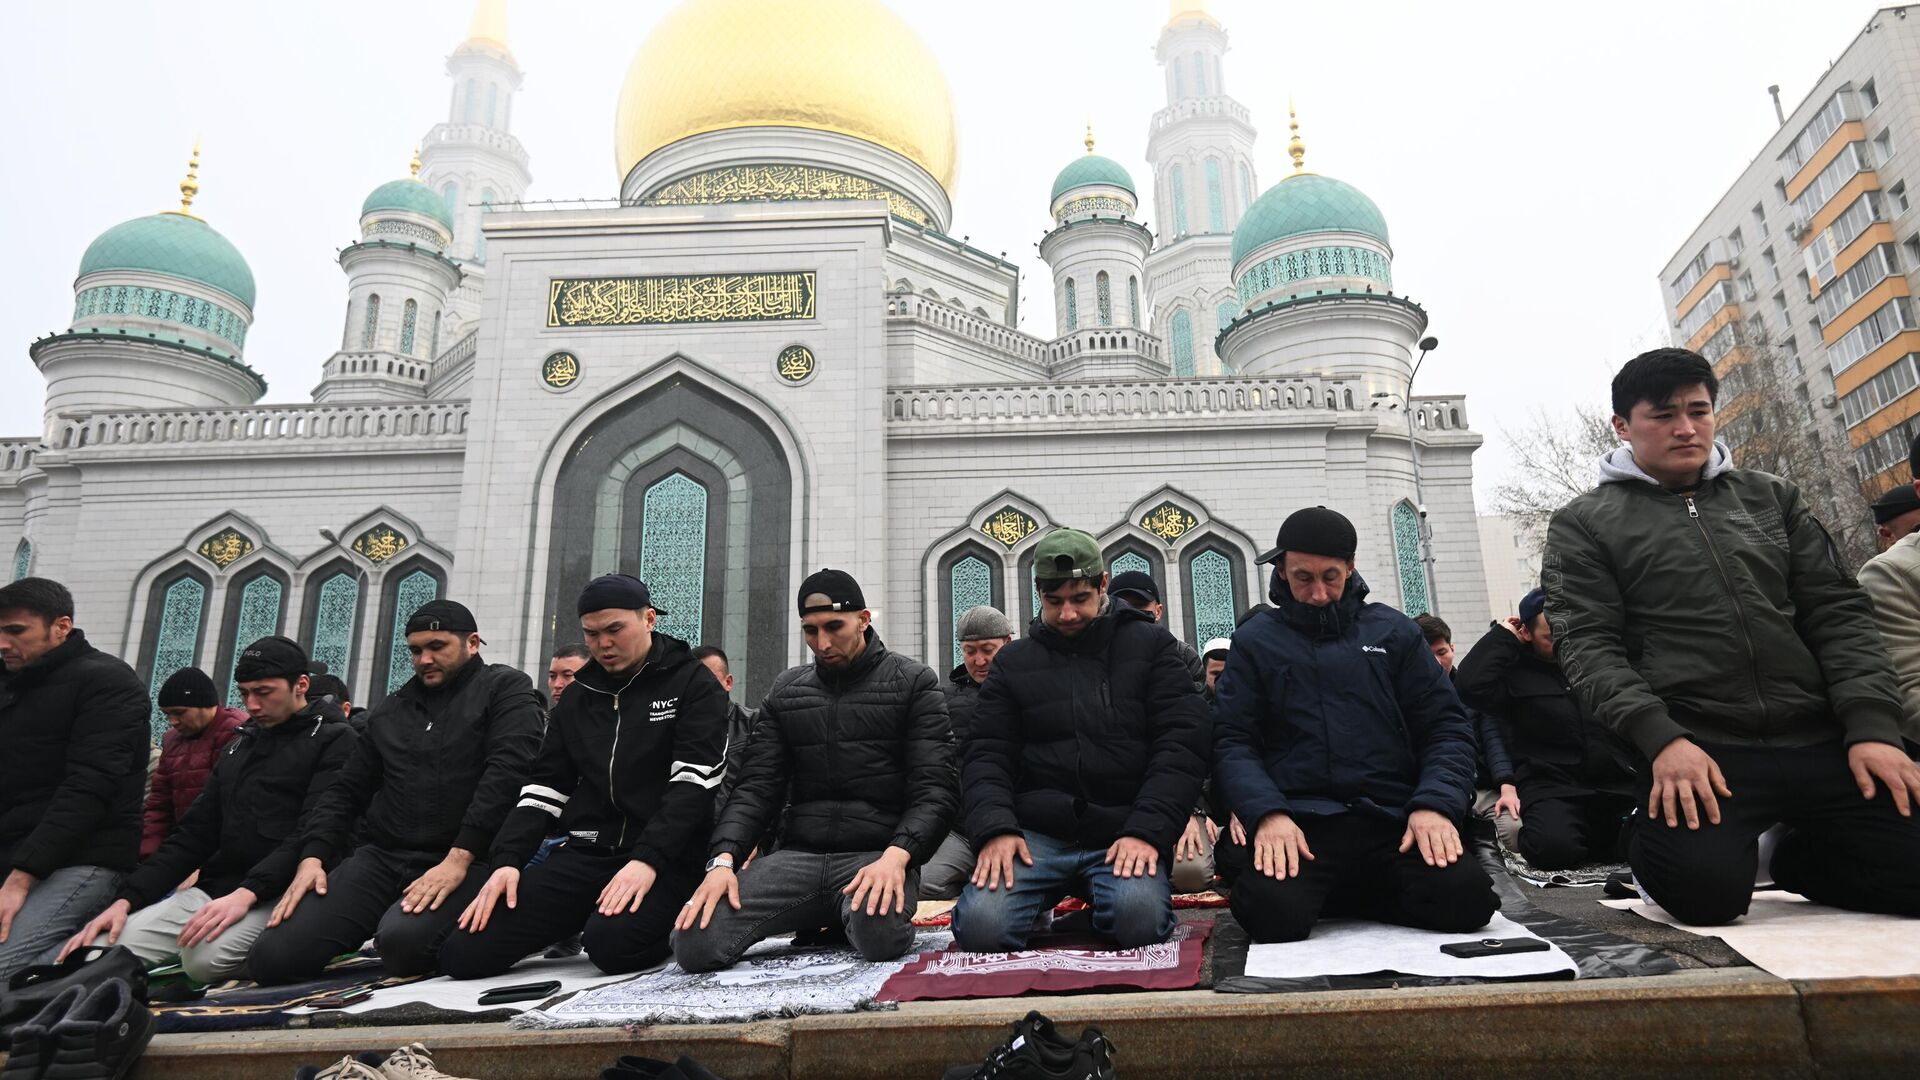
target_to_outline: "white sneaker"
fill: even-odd
[[[296,1073],[296,1080],[387,1080],[380,1071],[363,1063],[352,1056],[347,1056],[332,1065],[322,1068],[304,1067]]]
[[[380,1065],[378,1075],[385,1080],[471,1080],[466,1078],[454,1077],[437,1069],[432,1061],[428,1047],[415,1041],[397,1050]]]

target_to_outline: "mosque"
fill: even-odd
[[[0,543],[13,551],[12,571],[68,582],[89,636],[155,682],[190,664],[228,682],[237,645],[276,631],[298,638],[369,705],[408,678],[404,617],[426,599],[451,595],[477,611],[492,660],[541,671],[549,648],[577,637],[571,598],[590,575],[619,570],[650,581],[669,634],[725,648],[752,704],[782,668],[803,661],[792,591],[812,568],[843,567],[863,582],[889,647],[947,666],[955,616],[978,603],[1032,612],[1031,550],[1049,528],[1067,523],[1100,536],[1113,569],[1147,569],[1163,587],[1170,629],[1193,643],[1225,634],[1267,588],[1257,557],[1287,511],[1325,503],[1355,520],[1372,597],[1416,614],[1444,601],[1479,614],[1486,595],[1472,495],[1473,433],[1461,397],[1409,396],[1427,312],[1395,291],[1387,220],[1357,187],[1310,170],[1295,122],[1289,175],[1261,189],[1251,111],[1228,93],[1228,30],[1199,3],[1176,0],[1156,44],[1166,103],[1149,120],[1150,207],[1128,166],[1074,146],[1046,192],[1055,326],[1050,337],[1020,331],[1017,267],[952,235],[959,141],[949,89],[932,50],[878,0],[685,0],[639,45],[614,112],[618,198],[591,204],[530,204],[531,160],[512,124],[522,72],[507,40],[504,0],[480,0],[469,33],[447,59],[452,101],[424,137],[411,174],[372,190],[339,264],[346,278],[344,330],[307,402],[276,404],[245,358],[256,288],[245,257],[191,206],[200,181],[191,166],[177,208],[111,226],[80,254],[71,325],[27,348],[46,385],[44,431],[0,441]]]

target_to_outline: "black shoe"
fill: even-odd
[[[804,930],[796,932],[792,942],[795,947],[844,947],[850,945],[844,926],[837,923],[830,926]]]
[[[723,1080],[689,1057],[683,1056],[675,1063],[629,1055],[620,1057],[614,1066],[602,1071],[602,1080]]]
[[[115,977],[99,985],[52,1030],[55,1046],[53,1062],[43,1075],[60,1080],[116,1080],[127,1075],[154,1035],[155,1022],[147,1007],[135,999],[127,982]]]
[[[1609,899],[1639,899],[1639,894],[1634,885],[1634,878],[1631,871],[1613,873],[1609,876],[1603,887],[1603,895]]]
[[[557,942],[549,946],[543,953],[543,957],[547,959],[562,959],[580,955],[583,951],[583,933],[576,933],[570,937]]]
[[[60,992],[29,1019],[15,1028],[11,1037],[11,1049],[4,1067],[0,1069],[0,1078],[7,1080],[37,1080],[45,1071],[53,1059],[56,1042],[53,1033],[53,1028],[85,999],[88,987],[76,984]]]
[[[1026,1018],[1014,1025],[1014,1034],[1007,1043],[997,1048],[978,1066],[959,1065],[948,1067],[943,1080],[1114,1080],[1111,1045],[1097,1028],[1086,1028],[1077,1042],[1067,1041],[1046,1017],[1036,1011],[1030,1011]]]

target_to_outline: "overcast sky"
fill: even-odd
[[[1778,82],[1790,112],[1880,5],[1864,0],[1629,0],[1593,5],[1375,0],[1362,6],[1218,0],[1209,5],[1230,31],[1226,89],[1253,111],[1261,184],[1286,175],[1286,102],[1297,100],[1311,168],[1369,192],[1390,222],[1397,287],[1426,307],[1441,345],[1419,377],[1418,392],[1470,394],[1470,421],[1488,439],[1476,467],[1481,497],[1513,466],[1500,427],[1523,427],[1530,409],[1602,400],[1609,372],[1636,350],[1666,341],[1656,273],[1776,127],[1765,87]],[[0,337],[10,352],[0,396],[0,434],[38,432],[44,385],[25,352],[31,339],[69,324],[74,271],[89,240],[118,221],[177,206],[176,186],[196,134],[205,141],[196,210],[237,245],[252,266],[260,294],[245,357],[270,383],[267,401],[306,401],[341,333],[346,288],[334,252],[356,238],[358,206],[372,186],[404,174],[413,145],[448,110],[443,58],[466,33],[470,0],[332,0],[324,5],[207,0],[32,2],[9,6],[16,46],[0,69],[8,166],[0,171],[8,251],[0,263]],[[1053,325],[1048,271],[1037,255],[1052,176],[1076,155],[1090,119],[1102,152],[1129,167],[1151,207],[1144,153],[1149,118],[1165,95],[1152,49],[1168,10],[1160,0],[893,0],[943,62],[956,105],[961,157],[953,232],[1021,264],[1024,330],[1046,336]],[[616,96],[632,54],[670,4],[667,0],[516,0],[510,8],[510,44],[527,77],[513,119],[532,160],[531,199],[616,196],[612,130]]]

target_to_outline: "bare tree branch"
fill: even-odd
[[[1494,488],[1493,505],[1496,512],[1514,517],[1536,555],[1543,544],[1547,525],[1554,512],[1595,485],[1599,458],[1619,445],[1607,413],[1591,406],[1578,406],[1566,414],[1552,414],[1536,409],[1528,425],[1516,433],[1502,426],[1501,433],[1521,466],[1517,477]]]

